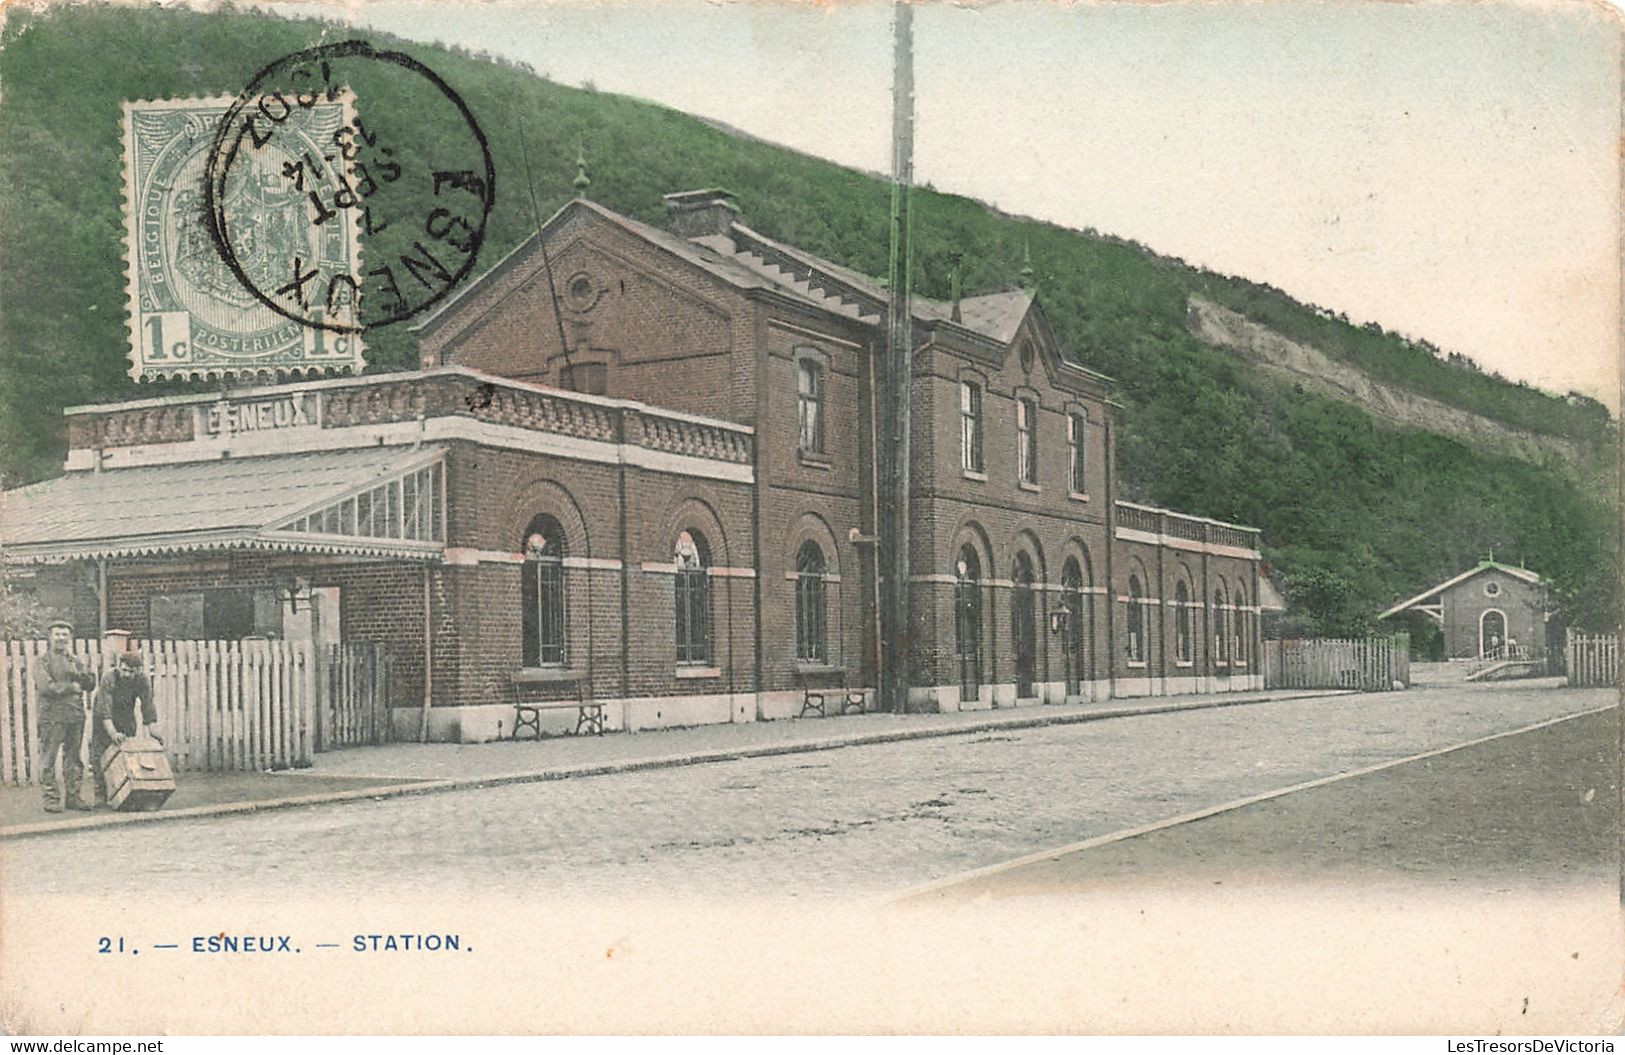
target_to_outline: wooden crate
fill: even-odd
[[[101,759],[106,778],[109,805],[117,811],[149,811],[159,809],[177,787],[164,746],[151,738],[133,737],[120,744],[111,745]]]

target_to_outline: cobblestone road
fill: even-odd
[[[1463,687],[1401,693],[1312,699],[888,744],[273,813],[139,826],[19,841],[5,847],[3,880],[8,893],[96,893],[114,871],[84,868],[86,861],[116,862],[119,886],[192,898],[303,889],[328,895],[396,893],[434,884],[442,891],[465,889],[483,896],[554,891],[575,896],[852,897],[886,892],[1191,810],[1612,703],[1610,692]]]

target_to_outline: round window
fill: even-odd
[[[1492,598],[1500,595],[1502,588],[1499,582],[1491,580],[1485,583],[1483,589],[1485,595]]]
[[[581,312],[592,307],[598,298],[598,290],[595,283],[589,274],[583,272],[576,274],[570,278],[566,287],[566,298],[570,307]]]

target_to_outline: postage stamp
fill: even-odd
[[[282,166],[296,161],[299,151],[317,151],[353,118],[348,98],[341,96],[289,114],[281,143],[243,159],[243,178],[233,181],[225,207],[238,233],[235,271],[217,250],[205,207],[204,171],[216,128],[235,102],[231,97],[126,101],[123,108],[125,204],[130,376],[137,380],[195,376],[225,377],[279,372],[308,374],[346,369],[359,373],[364,361],[360,335],[336,335],[292,319],[261,302],[243,276],[268,287],[285,260],[296,258],[334,273],[353,273],[361,263],[357,218],[346,211],[319,228],[308,223],[304,198],[279,174]]]
[[[216,122],[205,162],[204,191],[209,235],[218,257],[247,294],[267,310],[312,329],[346,336],[409,319],[437,304],[474,271],[493,201],[496,174],[489,146],[469,107],[450,85],[421,62],[403,53],[377,50],[363,40],[351,40],[286,55],[262,69]],[[288,204],[276,213],[302,232],[298,237],[265,237],[263,194]],[[348,231],[366,238],[368,264],[363,272],[355,257],[327,251]],[[335,123],[322,121],[333,101],[353,97],[358,112]]]

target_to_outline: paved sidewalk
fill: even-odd
[[[43,814],[37,787],[0,788],[0,839],[158,821],[606,774],[1007,729],[1083,722],[1129,716],[1351,694],[1333,690],[1282,690],[1103,701],[1095,703],[924,715],[865,714],[830,718],[714,725],[593,737],[559,737],[536,741],[471,744],[393,744],[320,754],[313,768],[283,772],[180,775],[175,794],[160,812]]]

